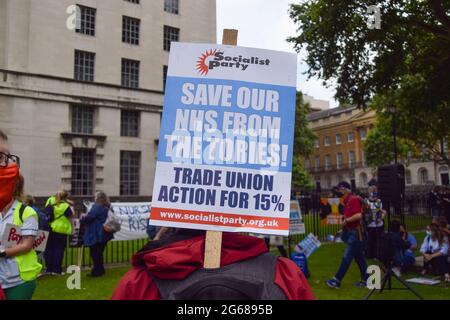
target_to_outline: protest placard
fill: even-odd
[[[342,224],[343,220],[343,209],[344,207],[342,198],[320,198],[320,216],[323,224],[327,224],[331,225],[338,224]]]
[[[5,229],[2,239],[1,243],[5,248],[9,248],[14,246],[18,244],[22,238],[21,231],[20,227],[13,224],[7,223]],[[35,238],[33,249],[38,252],[44,252],[47,244],[48,238],[49,233],[47,231],[39,230],[38,229],[38,233]]]
[[[289,233],[290,235],[303,234],[305,233],[305,226],[303,222],[300,206],[298,201],[296,200],[291,200],[290,207],[290,216]]]
[[[314,234],[310,233],[299,243],[297,245],[295,249],[296,251],[304,253],[307,258],[321,246],[321,242],[319,240]]]
[[[121,230],[114,234],[114,240],[130,240],[147,238],[147,234],[146,231],[150,213],[151,203],[149,202],[118,202],[114,203],[111,203],[111,207],[116,217],[118,217],[121,221]],[[92,202],[86,204],[86,211],[88,212],[93,204]]]
[[[153,195],[150,224],[154,225],[209,230],[251,232],[288,236],[289,222],[292,152],[296,90],[296,55],[282,52],[213,44],[173,43],[171,49]]]

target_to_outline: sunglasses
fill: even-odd
[[[20,159],[18,156],[4,153],[2,152],[0,152],[0,168],[7,168],[10,163],[15,163],[20,169]]]

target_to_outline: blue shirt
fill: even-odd
[[[415,257],[413,250],[410,248],[417,246],[417,241],[415,237],[410,233],[408,233],[406,241],[408,243],[408,247],[409,247],[405,252],[405,256],[408,256]]]
[[[83,241],[84,246],[92,246],[98,243],[105,242],[110,239],[105,239],[105,233],[103,230],[103,225],[107,219],[109,208],[98,204],[94,204],[91,208],[87,215],[80,220],[81,224],[85,225],[85,231]]]

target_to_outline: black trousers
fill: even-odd
[[[365,254],[366,258],[371,259],[376,258],[377,254],[378,241],[384,229],[384,225],[380,227],[367,227],[367,244],[365,250]]]
[[[279,250],[280,254],[282,257],[287,257],[285,258],[289,257],[287,255],[286,249],[281,245],[282,246],[277,246],[278,250]],[[267,247],[268,247],[268,248],[270,252],[270,238],[265,237],[264,239]]]
[[[56,233],[50,230],[45,253],[44,251],[44,255],[46,266],[46,272],[50,273],[54,273],[61,274],[63,271],[62,267],[64,256],[65,251],[67,243],[67,235]]]
[[[424,260],[424,269],[428,269],[431,265],[433,273],[437,275],[443,275],[446,273],[450,272],[448,264],[446,260],[448,258],[445,256],[441,256],[433,258],[429,261],[425,262]]]
[[[103,257],[103,253],[107,243],[105,242],[100,242],[90,246],[90,253],[93,263],[93,268],[91,272],[92,277],[93,276],[101,276],[105,274],[104,262]]]

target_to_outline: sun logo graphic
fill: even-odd
[[[213,50],[212,49],[210,50],[208,52],[208,50],[200,56],[197,62],[197,68],[196,68],[199,73],[203,75],[207,75],[209,71],[209,67],[207,62],[208,58],[215,56],[215,55],[218,51],[217,49]]]

